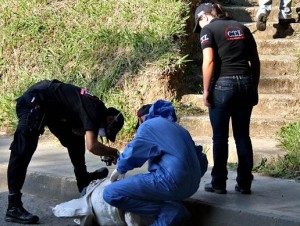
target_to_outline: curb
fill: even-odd
[[[79,198],[80,194],[77,189],[76,180],[70,177],[61,177],[43,173],[33,172],[28,171],[27,173],[25,182],[21,192],[31,194],[47,198],[52,198],[60,200],[63,202],[76,198]],[[0,165],[0,191],[8,191],[7,184],[7,177],[6,173],[8,167]]]
[[[300,222],[299,219],[287,216],[271,213],[260,212],[259,210],[253,210],[245,208],[240,205],[236,205],[233,200],[230,206],[226,205],[219,201],[215,202],[207,201],[200,201],[207,199],[205,196],[211,195],[208,193],[202,193],[201,191],[193,197],[184,200],[184,204],[193,217],[186,223],[183,225],[190,226],[214,226],[218,225],[235,226],[266,226],[264,225],[273,226],[299,226]],[[79,191],[78,193],[75,179],[70,177],[61,177],[43,173],[33,172],[27,172],[27,175],[25,183],[23,187],[23,192],[30,194],[32,194],[46,198],[59,200],[59,202],[64,202],[75,198],[79,198]],[[0,166],[0,192],[3,188],[7,192],[6,172],[7,166]],[[244,198],[248,199],[249,195],[240,195],[238,194],[234,197]],[[217,199],[226,197],[222,195],[212,194]],[[198,197],[200,193],[200,199]]]
[[[264,226],[299,226],[300,222],[296,219],[291,219],[293,218],[272,214],[266,214],[255,211],[249,211],[237,208],[233,208],[225,207],[209,203],[202,202],[198,200],[193,199],[189,199],[185,201],[185,205],[190,212],[192,216],[192,220],[186,225],[201,226]]]

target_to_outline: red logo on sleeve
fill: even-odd
[[[202,45],[203,44],[204,44],[209,41],[208,35],[206,34],[202,36],[201,36],[200,40]]]

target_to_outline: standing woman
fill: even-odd
[[[195,24],[194,33],[200,33],[200,40],[203,53],[203,62],[202,66],[203,76],[203,99],[204,103],[209,109],[209,114],[213,132],[213,154],[214,164],[211,174],[212,178],[211,183],[205,184],[205,190],[209,192],[214,192],[220,194],[226,194],[228,148],[229,124],[231,118],[234,139],[236,144],[238,159],[238,165],[235,190],[244,194],[250,194],[253,177],[252,173],[253,163],[253,151],[249,131],[250,120],[253,106],[258,103],[258,87],[260,75],[260,62],[255,41],[251,33],[248,28],[236,21],[230,19],[220,4],[203,3],[195,10]]]

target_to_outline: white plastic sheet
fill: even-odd
[[[92,225],[97,224],[101,226],[127,226],[137,226],[150,225],[153,220],[152,219],[142,218],[135,214],[127,212],[125,213],[117,208],[110,205],[103,200],[103,193],[104,187],[111,183],[109,179],[100,180],[94,181],[88,186],[86,194],[82,197],[78,199],[74,199],[57,205],[52,209],[53,213],[56,217],[65,217],[80,218],[80,226],[88,226]]]

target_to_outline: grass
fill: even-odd
[[[118,87],[120,82],[135,76],[149,65],[164,74],[171,73],[185,63],[185,56],[180,51],[180,38],[184,36],[189,4],[183,1],[167,0],[162,1],[150,0],[108,0],[104,1],[90,0],[34,0],[30,1],[22,0],[1,0],[0,9],[0,74],[1,78],[0,85],[1,90],[0,119],[0,128],[9,129],[15,126],[16,120],[13,100],[32,84],[43,79],[57,79],[85,87],[96,95],[115,104],[125,104],[118,96],[124,87]],[[128,106],[129,112],[124,113],[129,115],[132,111],[132,106]],[[109,100],[115,97],[117,100]],[[112,97],[107,97],[110,93]]]
[[[138,107],[123,92],[124,88],[131,90],[126,81],[149,67],[163,75],[173,74],[187,63],[187,56],[181,52],[181,41],[185,34],[186,20],[189,14],[188,1],[164,0],[107,0],[103,1],[91,0],[0,0],[0,125],[0,129],[10,132],[14,130],[17,122],[15,111],[15,99],[32,84],[43,79],[57,79],[85,87],[93,93],[103,99],[107,106],[113,106],[119,109],[125,114],[126,122],[120,136],[124,142],[133,136],[135,123],[135,111]],[[279,157],[269,162],[262,161],[261,165],[256,169],[267,174],[280,176],[279,172],[284,172],[286,176],[291,176],[288,171],[295,172],[294,177],[299,171],[299,156],[295,150],[299,150],[299,124],[284,126],[279,135],[279,138],[284,149],[288,150],[288,154],[283,158]],[[178,116],[189,114],[199,114],[199,109],[174,101]],[[143,99],[137,94],[137,98]]]
[[[279,142],[279,147],[286,151],[286,154],[282,156],[279,155],[275,157],[267,158],[262,158],[258,164],[253,167],[253,172],[260,173],[258,174],[274,177],[288,179],[295,179],[300,180],[300,151],[299,153],[300,147],[300,121],[296,122],[290,123],[282,127],[276,135]],[[227,167],[231,170],[237,170],[238,163],[228,163]]]
[[[280,143],[280,147],[287,152],[284,156],[278,156],[274,158],[269,159],[262,159],[260,164],[254,167],[254,171],[266,175],[276,177],[292,179],[296,178],[300,178],[300,151],[299,153],[300,147],[300,121],[294,123],[290,123],[283,127],[281,129],[277,134],[277,137]]]

